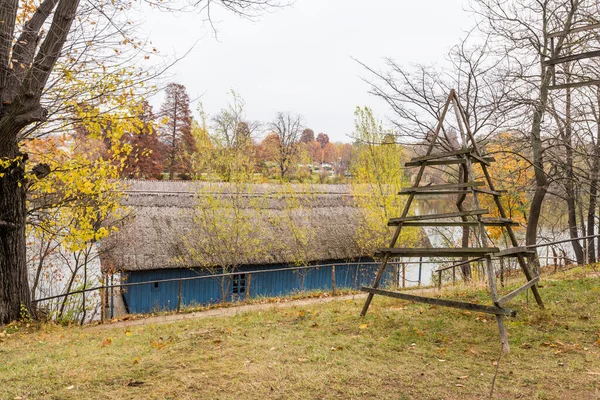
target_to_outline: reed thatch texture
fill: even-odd
[[[351,188],[345,185],[289,185],[284,188],[280,185],[262,184],[244,186],[245,192],[240,194],[238,187],[223,183],[130,181],[125,203],[133,214],[121,225],[120,230],[102,243],[103,265],[126,271],[219,265],[218,256],[205,251],[200,257],[190,254],[190,246],[196,239],[201,243],[204,235],[210,234],[211,227],[201,226],[196,215],[204,207],[214,207],[214,198],[222,199],[226,205],[229,198],[235,198],[252,228],[251,234],[262,251],[238,255],[238,265],[297,263],[299,258],[306,262],[347,259],[365,256],[356,244],[356,230],[360,213],[354,205]],[[300,241],[294,234],[294,229],[305,233]]]

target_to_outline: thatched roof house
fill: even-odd
[[[234,248],[230,255],[241,265],[285,264],[354,259],[366,256],[356,243],[359,211],[354,205],[350,185],[277,185],[267,184],[247,185],[242,188],[222,183],[139,181],[130,181],[125,202],[131,212],[131,217],[124,222],[118,231],[102,243],[102,258],[104,268],[112,266],[121,271],[135,271],[209,266],[222,264],[222,248]],[[217,237],[235,224],[234,213],[245,228],[237,233],[256,251],[247,251],[239,246],[225,244]],[[202,251],[193,251],[196,247],[205,249]],[[232,212],[234,207],[240,214]]]

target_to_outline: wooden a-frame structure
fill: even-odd
[[[504,316],[515,316],[516,312],[504,307],[506,303],[522,292],[531,289],[538,305],[543,309],[543,303],[536,285],[540,277],[534,277],[528,267],[526,257],[532,254],[532,250],[519,246],[512,228],[516,223],[508,218],[501,201],[502,192],[495,189],[487,168],[494,159],[482,156],[469,125],[468,120],[455,91],[451,90],[426,152],[424,156],[414,158],[404,166],[419,168],[413,187],[403,189],[399,194],[409,196],[400,218],[389,219],[388,226],[396,226],[389,247],[378,249],[375,257],[383,257],[372,287],[361,287],[368,295],[360,316],[365,316],[375,294],[408,300],[493,314],[496,316],[503,350],[509,352],[508,337],[504,322]],[[467,258],[471,261],[484,260],[493,306],[434,298],[378,289],[381,280],[389,260],[394,257],[422,257]],[[476,246],[459,248],[395,248],[396,243],[403,228],[410,226],[471,226],[478,231]],[[503,297],[499,297],[493,265],[493,259],[515,256],[527,280],[524,285]],[[417,196],[428,195],[458,195],[456,203],[457,212],[414,216],[408,216],[411,205]],[[451,106],[454,110],[462,141],[462,149],[453,151],[432,154],[441,132],[447,114]],[[426,167],[457,164],[459,168],[458,182],[438,185],[420,186]],[[498,226],[504,228],[513,247],[501,251],[495,247],[489,247],[485,226]],[[484,218],[488,211],[480,208],[479,195],[492,196],[501,218]],[[476,181],[472,166],[477,163],[483,172],[484,181]],[[472,196],[474,209],[466,211],[464,207],[467,196]]]

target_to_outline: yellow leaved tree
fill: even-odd
[[[365,254],[371,254],[378,248],[387,246],[391,237],[391,231],[387,225],[389,218],[400,216],[406,200],[396,194],[409,183],[401,167],[403,160],[403,148],[393,140],[394,136],[392,132],[383,128],[381,123],[376,120],[370,108],[366,107],[357,107],[355,113],[355,129],[354,136],[356,140],[355,151],[351,165],[352,179],[352,187],[355,203],[361,213],[357,232],[356,241]],[[415,243],[419,237],[419,232],[406,229],[398,240],[405,245]]]
[[[140,125],[148,123],[137,118],[142,112],[140,107],[127,104],[127,96],[120,96],[98,107],[85,106],[74,102],[71,108],[72,115],[78,116],[76,125],[60,127],[42,139],[32,139],[26,142],[23,149],[40,168],[34,169],[28,177],[28,238],[31,251],[28,258],[32,299],[66,294],[100,284],[99,248],[96,244],[116,230],[115,222],[125,216],[128,211],[122,205],[124,185],[118,180],[131,147],[120,139],[127,133],[139,131]],[[98,293],[82,294],[67,296],[40,305],[51,317],[61,320],[77,320],[81,322],[92,319],[99,310],[97,301],[91,301]],[[105,112],[105,106],[112,105],[109,112]]]

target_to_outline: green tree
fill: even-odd
[[[370,108],[366,107],[357,107],[355,113],[355,128],[354,137],[357,143],[351,164],[351,169],[353,177],[352,186],[356,206],[362,211],[356,236],[356,240],[360,248],[366,253],[373,253],[377,248],[387,246],[391,232],[387,225],[388,220],[401,214],[406,201],[397,194],[408,182],[401,167],[403,160],[403,149],[399,144],[385,142],[392,132],[385,130],[375,118]],[[410,243],[416,241],[418,235],[408,230],[404,230],[399,242]]]

